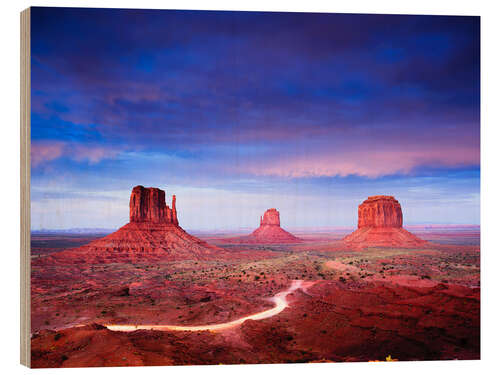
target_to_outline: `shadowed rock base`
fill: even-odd
[[[249,236],[245,238],[256,243],[299,243],[303,241],[300,238],[296,237],[279,226],[273,225],[262,225]]]
[[[69,261],[73,263],[93,263],[138,262],[160,260],[206,259],[223,251],[217,247],[209,244],[185,232],[180,226],[166,224],[144,223],[128,223],[117,231],[107,236],[76,249],[64,251],[52,256],[54,260],[61,262]]]
[[[385,228],[376,228],[364,227],[357,230],[344,238],[345,243],[354,247],[390,247],[413,248],[426,246],[427,242],[419,238],[413,234],[402,228],[393,228],[389,227]]]

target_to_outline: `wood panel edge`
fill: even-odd
[[[20,216],[20,264],[20,296],[21,300],[20,307],[20,364],[31,367],[31,322],[30,315],[31,309],[30,300],[30,281],[31,267],[30,263],[31,253],[30,249],[31,245],[31,223],[30,184],[30,148],[31,144],[30,127],[30,120],[31,116],[30,107],[31,88],[30,49],[31,14],[30,7],[21,12],[20,19],[20,85],[20,154],[20,206],[21,211]]]

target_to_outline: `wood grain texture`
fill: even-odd
[[[20,149],[21,153],[20,158],[20,176],[21,228],[20,245],[21,259],[20,270],[21,288],[20,292],[21,296],[20,336],[20,360],[21,364],[30,367],[31,363],[30,333],[31,329],[30,318],[30,230],[31,223],[30,212],[31,205],[30,204],[30,78],[31,74],[30,65],[30,10],[29,8],[21,12],[20,29],[21,38],[20,45],[20,81],[21,85],[20,90],[21,95],[20,102]]]

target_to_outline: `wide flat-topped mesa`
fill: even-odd
[[[126,262],[135,262],[157,260],[163,260],[204,259],[225,254],[223,250],[207,243],[187,233],[178,224],[175,194],[172,199],[172,209],[165,202],[165,190],[151,187],[135,186],[132,191],[129,204],[130,212],[130,222],[109,235],[78,248],[63,251],[53,256],[54,260],[62,262],[97,263]]]
[[[140,185],[133,188],[130,199],[129,208],[130,206],[130,222],[170,223],[178,225],[176,205],[176,196],[173,194],[172,201],[172,209],[165,202],[165,191],[158,188],[146,188]]]
[[[369,197],[358,207],[358,229],[343,239],[346,244],[356,248],[379,247],[399,247],[408,248],[421,247],[427,244],[427,242],[419,238],[406,230],[402,228],[403,222],[403,216],[400,203],[392,196],[377,195]]]
[[[400,203],[392,196],[387,196],[379,195],[368,197],[358,208],[358,228],[371,227],[379,228],[386,227],[402,228],[403,218],[402,211]]]

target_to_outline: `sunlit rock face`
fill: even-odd
[[[280,217],[279,212],[274,208],[272,208],[267,210],[261,218],[260,225],[275,225],[280,226]]]
[[[133,188],[130,199],[130,222],[172,223],[173,224],[178,225],[176,206],[176,198],[173,194],[171,209],[165,202],[165,191],[158,188],[146,188],[140,185]]]
[[[426,241],[422,240],[413,234],[402,228],[403,222],[403,218],[402,209],[400,203],[392,196],[379,195],[368,197],[358,208],[358,229],[344,238],[343,242],[351,247],[359,249],[373,247],[389,247],[412,248],[423,247],[427,245]]]
[[[383,228],[387,227],[400,228],[402,227],[403,218],[401,206],[399,202],[394,197],[390,196],[379,195],[368,197],[358,208],[358,228],[370,227],[377,228]]]

